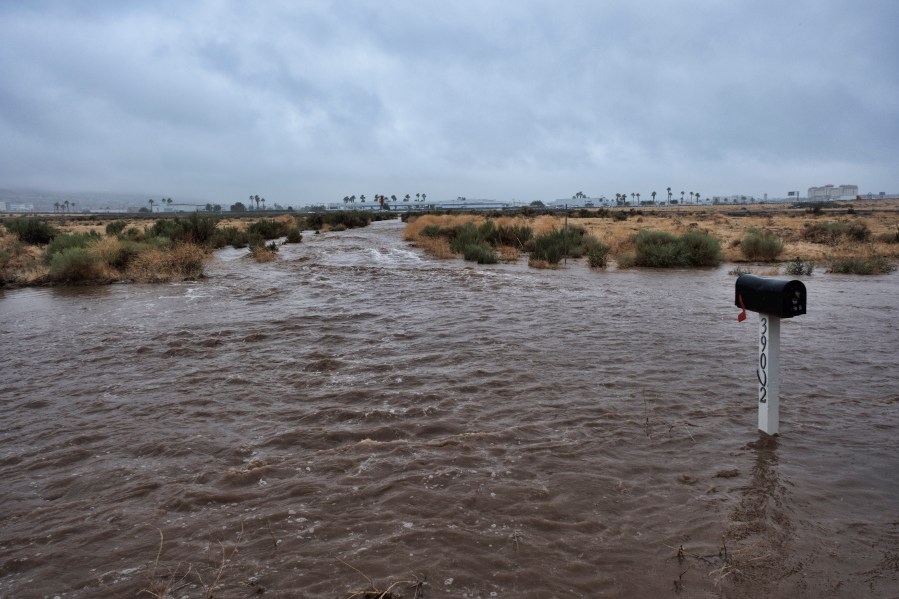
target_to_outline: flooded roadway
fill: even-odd
[[[381,222],[366,229],[306,236],[302,244],[282,246],[277,262],[257,265],[233,249],[219,251],[202,282],[0,291],[0,407],[0,597],[206,597],[345,597],[374,583],[382,591],[397,581],[421,582],[428,597],[852,597],[899,595],[899,325],[899,274],[866,278],[817,274],[808,278],[809,314],[782,322],[781,436],[776,445],[758,443],[755,395],[756,319],[738,325],[729,268],[694,271],[592,271],[578,263],[558,271],[533,270],[523,264],[487,266],[431,259],[402,241],[400,222]],[[390,590],[410,598],[416,592],[401,582]]]

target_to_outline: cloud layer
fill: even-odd
[[[339,201],[344,195],[426,193],[434,200],[464,196],[524,201],[554,199],[582,191],[592,195],[684,189],[710,196],[736,193],[779,196],[814,185],[852,183],[865,192],[899,192],[899,42],[895,33],[899,4],[877,0],[795,2],[702,0],[688,3],[654,0],[641,3],[553,2],[233,2],[33,2],[0,4],[0,183],[63,190],[130,191],[231,203],[254,192],[286,205]]]

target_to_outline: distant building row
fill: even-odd
[[[825,200],[848,199],[855,199],[858,195],[858,185],[841,185],[837,186],[831,185],[827,185],[819,187],[812,187],[808,189],[808,200]]]

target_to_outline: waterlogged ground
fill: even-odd
[[[891,597],[899,595],[899,379],[899,275],[865,278],[816,274],[808,279],[809,314],[782,324],[782,434],[776,443],[761,442],[755,429],[756,323],[737,323],[729,270],[595,272],[577,264],[560,271],[537,271],[520,264],[483,267],[428,258],[401,241],[401,223],[388,221],[363,230],[307,236],[301,245],[283,246],[277,263],[250,263],[236,250],[221,251],[201,282],[159,286],[35,289],[0,292],[0,414],[0,596],[7,597],[248,597],[344,597],[373,585],[412,598],[414,582],[430,597]]]

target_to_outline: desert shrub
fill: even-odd
[[[895,233],[886,233],[880,234],[876,237],[876,241],[881,243],[894,244],[899,243],[899,227],[898,225]]]
[[[331,230],[335,230],[335,225],[342,225],[344,230],[354,228],[359,228],[368,226],[374,220],[379,220],[396,218],[395,216],[374,214],[367,212],[355,211],[339,212],[316,213],[309,215],[305,218],[304,228],[316,230],[320,230],[327,225]]]
[[[40,220],[25,218],[17,218],[4,223],[7,230],[15,235],[22,242],[34,245],[43,245],[47,244],[59,234],[59,231],[45,222]]]
[[[533,238],[533,231],[530,226],[522,225],[501,226],[496,227],[496,240],[494,245],[502,245],[514,247],[522,250],[528,242]]]
[[[232,226],[226,226],[217,230],[212,242],[212,247],[219,248],[229,246],[229,245],[236,249],[247,247],[248,243],[248,236],[247,232],[236,227]]]
[[[640,231],[635,238],[636,254],[634,258],[634,264],[638,266],[663,268],[676,267],[691,267],[714,266],[720,263],[720,241],[705,233],[696,231],[687,233],[679,237],[667,232],[653,231]]]
[[[428,225],[423,228],[420,233],[421,236],[432,238],[438,238],[441,234],[441,226],[433,224],[432,225]]]
[[[55,255],[68,249],[77,248],[84,248],[93,243],[101,239],[101,235],[93,231],[83,233],[59,234],[50,241],[45,251],[44,259],[46,264],[50,264]]]
[[[767,230],[750,229],[748,233],[740,243],[740,247],[741,251],[746,258],[752,260],[773,261],[783,252],[783,241],[772,232]]]
[[[104,266],[99,256],[82,247],[67,247],[53,254],[49,267],[49,278],[54,282],[73,283],[96,280],[104,277]]]
[[[164,237],[176,242],[181,242],[197,244],[212,244],[217,228],[217,218],[204,216],[195,213],[184,219],[180,218],[164,219],[157,220],[149,230],[148,235],[155,237]]]
[[[347,230],[347,226],[343,223],[337,223],[335,224],[330,226],[330,230],[333,232],[342,232]]]
[[[855,241],[866,241],[871,237],[871,232],[865,223],[861,222],[854,222],[850,223],[840,222],[816,223],[806,223],[801,234],[803,240],[815,243],[830,244],[835,244],[842,238]]]
[[[117,220],[107,224],[105,230],[107,235],[117,236],[121,234],[125,229],[127,225],[127,222],[123,220]]]
[[[262,219],[249,225],[247,229],[248,234],[258,234],[265,240],[280,238],[278,237],[286,236],[292,226],[287,222],[281,220],[267,219]]]
[[[585,230],[579,227],[568,227],[567,233],[565,229],[553,230],[548,233],[534,237],[533,241],[532,258],[536,260],[542,260],[552,264],[557,264],[563,257],[579,258],[585,255],[594,244],[600,243],[597,239],[587,234]]]
[[[474,261],[480,264],[496,264],[498,261],[498,256],[496,250],[484,241],[479,243],[473,243],[468,245],[463,248],[463,256],[466,261]]]
[[[813,273],[815,267],[815,263],[810,261],[803,261],[798,258],[788,263],[785,268],[786,273],[793,276],[810,275]]]
[[[302,235],[299,228],[295,226],[288,231],[286,237],[285,243],[297,244],[302,242]]]
[[[608,255],[610,250],[609,246],[597,240],[596,242],[589,245],[587,252],[587,259],[590,266],[594,268],[604,268],[607,264]]]
[[[451,231],[450,247],[454,253],[463,253],[465,248],[470,245],[476,245],[482,241],[478,228],[473,223],[465,223]]]
[[[883,256],[869,256],[867,257],[854,257],[836,258],[831,260],[829,272],[833,273],[842,274],[872,275],[889,273],[896,270],[896,266],[891,263]]]
[[[620,211],[613,211],[612,213],[611,211],[611,216],[614,221],[623,221],[627,220],[628,216],[626,212]]]
[[[719,240],[706,233],[698,231],[694,231],[682,235],[680,239],[681,244],[684,248],[684,255],[687,266],[696,267],[717,266],[721,261],[721,253]]]
[[[551,264],[558,264],[564,256],[564,242],[562,236],[553,231],[553,232],[535,237],[533,241],[534,245],[530,258],[535,261],[542,261]]]
[[[745,274],[753,274],[751,268],[743,266],[737,266],[728,272],[728,274],[734,276],[739,276]]]
[[[870,230],[865,223],[856,221],[848,224],[844,232],[844,236],[850,240],[862,242],[869,240],[871,236]]]

